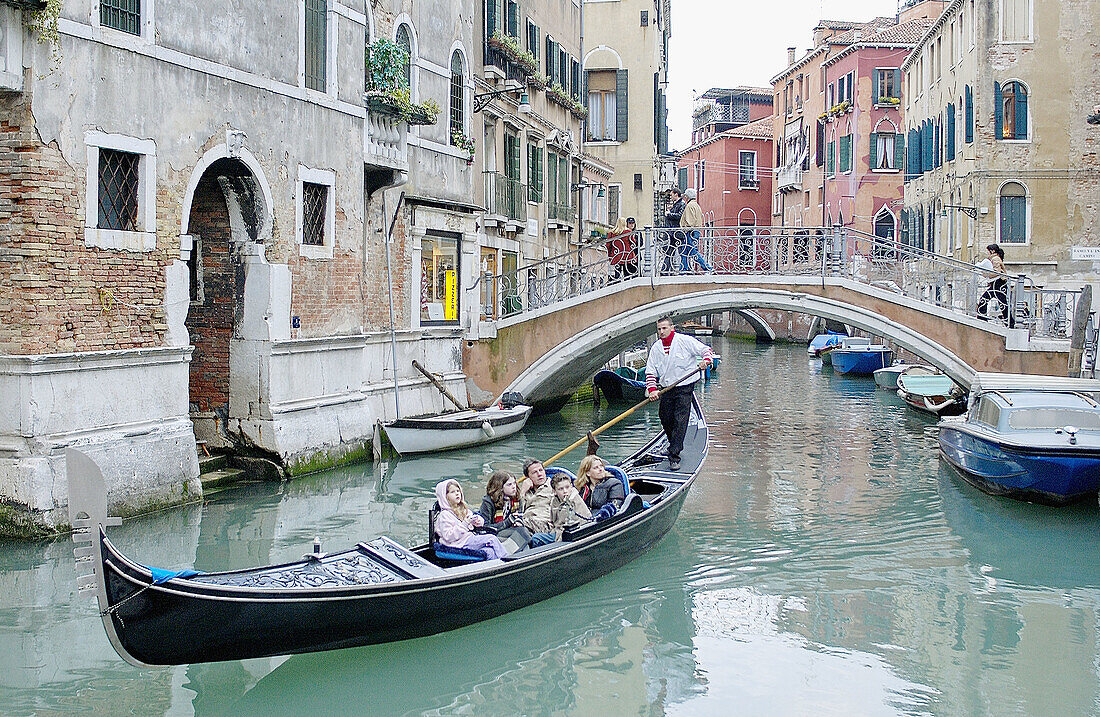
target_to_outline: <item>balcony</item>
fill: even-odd
[[[485,183],[485,198],[487,210],[487,217],[496,217],[514,224],[527,223],[527,186],[498,172],[488,171],[484,173]]]
[[[565,202],[547,202],[547,219],[552,228],[571,229],[575,219],[573,210],[570,203],[567,199]]]
[[[792,166],[785,166],[779,169],[776,174],[776,181],[777,187],[780,192],[797,191],[801,189],[803,171],[800,163]]]
[[[485,43],[484,48],[484,63],[486,70],[486,79],[490,80],[492,75],[502,79],[514,81],[525,87],[528,73],[523,67],[516,62],[504,51]]]
[[[698,108],[693,117],[693,132],[709,125],[721,123],[742,125],[749,122],[749,107],[747,102],[741,102],[731,105],[712,103]]]

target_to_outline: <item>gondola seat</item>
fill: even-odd
[[[429,542],[436,557],[443,560],[464,563],[483,561],[487,559],[484,553],[479,550],[445,545],[438,541],[435,526],[440,509],[437,501],[428,512],[428,526]]]
[[[617,466],[605,465],[606,470],[621,481],[624,487],[624,492],[625,498],[615,515],[620,515],[637,512],[650,506],[647,502],[642,499],[640,495],[632,491],[628,478],[623,470]]]

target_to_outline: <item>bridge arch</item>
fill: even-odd
[[[976,371],[948,348],[918,332],[871,310],[826,297],[798,292],[750,287],[728,287],[681,294],[656,300],[599,322],[566,339],[535,360],[508,385],[506,391],[518,391],[531,403],[552,406],[568,398],[560,394],[582,384],[613,355],[653,334],[656,319],[670,314],[675,321],[704,314],[730,310],[770,309],[800,312],[843,323],[889,339],[893,343],[941,369],[955,381],[968,388]]]

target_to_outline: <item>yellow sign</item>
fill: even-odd
[[[453,321],[457,320],[457,312],[458,308],[457,303],[457,278],[455,270],[447,270],[445,273],[445,279],[444,318],[448,321]]]

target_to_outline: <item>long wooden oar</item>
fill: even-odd
[[[549,466],[562,457],[581,445],[587,439],[590,443],[590,450],[593,443],[598,447],[598,443],[594,437],[615,425],[649,403],[650,399],[648,397],[636,405],[594,430],[579,439],[547,460],[543,462],[543,466]],[[689,378],[700,372],[700,369],[696,368],[669,385],[658,391],[658,396],[662,395]]]
[[[421,365],[415,358],[412,362],[413,367],[419,371],[428,378],[431,383],[449,400],[460,410],[465,410],[466,406],[462,405],[446,388],[436,377]]]

